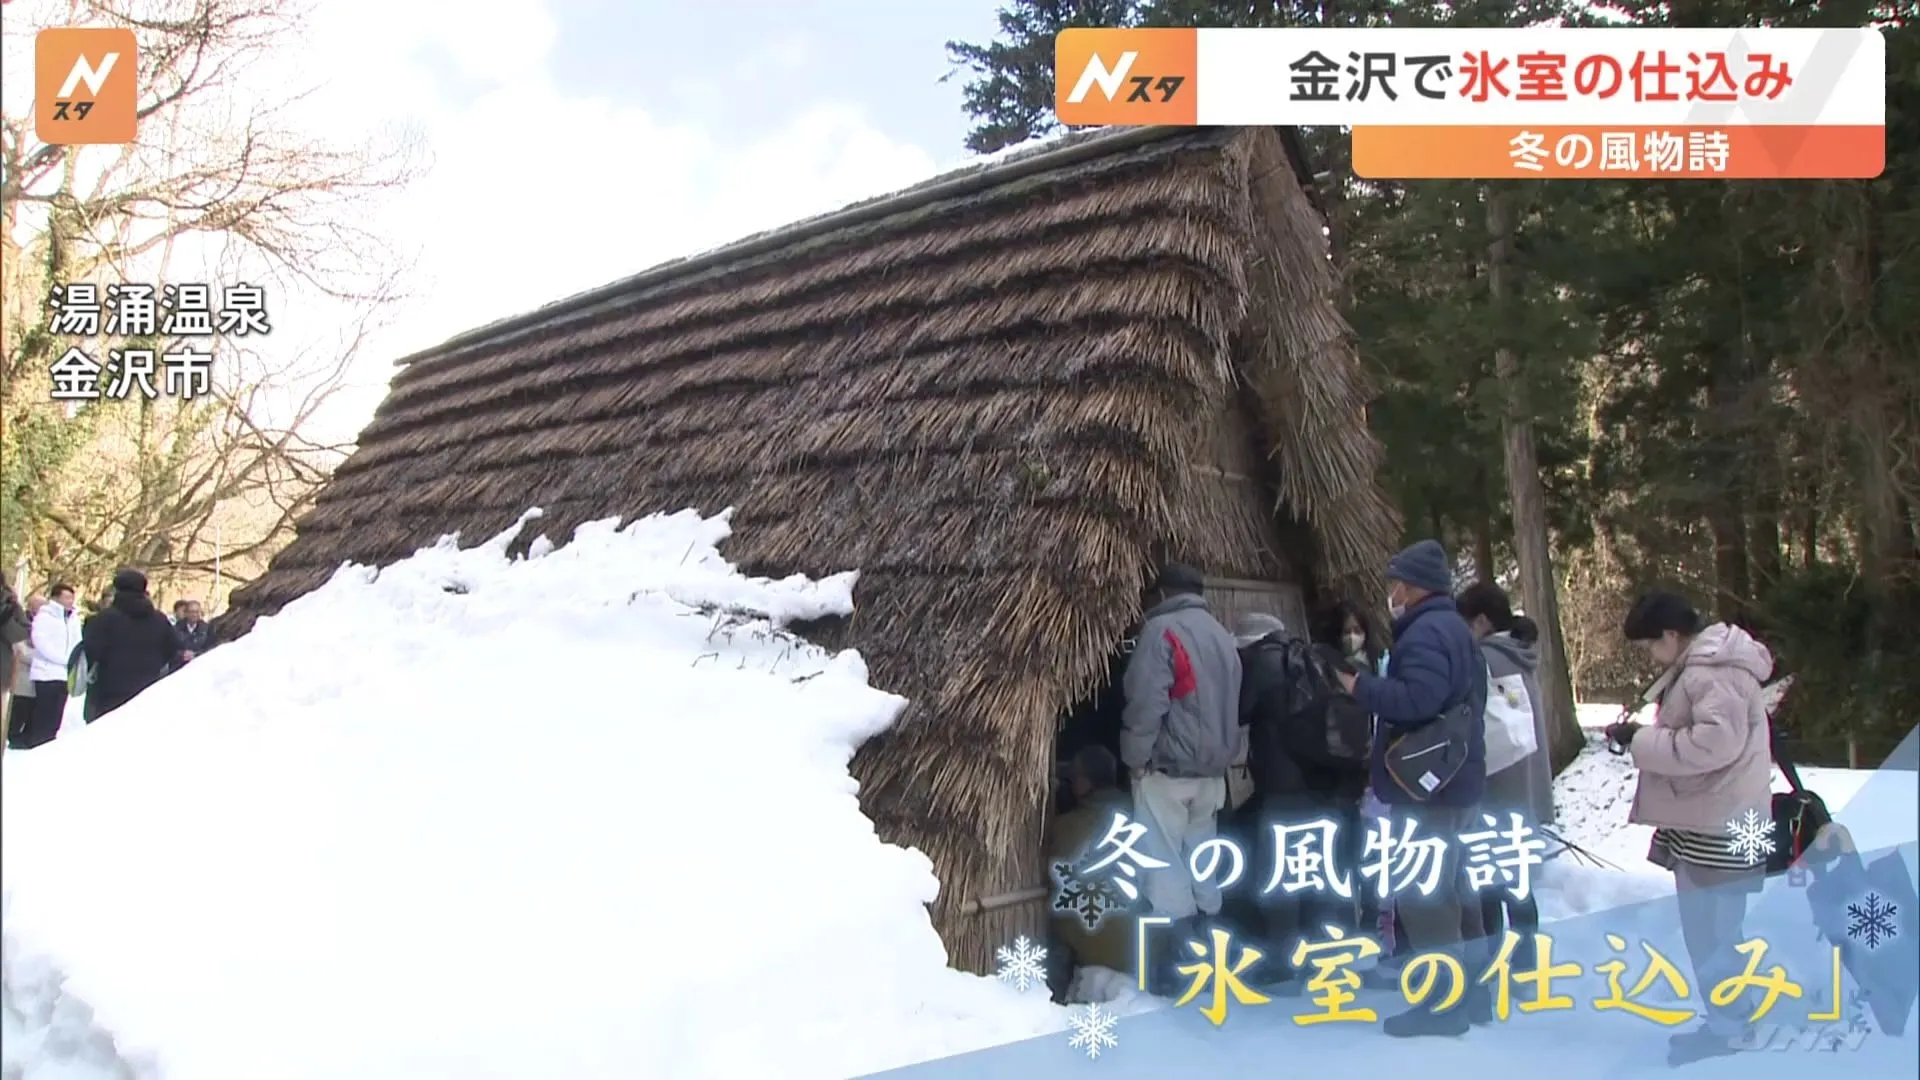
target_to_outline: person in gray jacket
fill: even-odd
[[[1198,937],[1201,919],[1217,917],[1223,904],[1217,881],[1195,881],[1188,865],[1195,849],[1217,835],[1217,816],[1227,802],[1227,772],[1241,752],[1244,735],[1237,712],[1242,668],[1234,637],[1212,616],[1203,597],[1204,580],[1198,569],[1171,562],[1163,568],[1150,594],[1141,630],[1124,675],[1121,756],[1130,771],[1136,820],[1149,831],[1139,850],[1170,865],[1145,873],[1144,894],[1154,913],[1176,919],[1169,942]]]
[[[1533,825],[1551,824],[1554,819],[1553,784],[1543,700],[1538,682],[1538,627],[1531,619],[1513,614],[1509,597],[1497,586],[1483,581],[1467,588],[1455,599],[1461,615],[1468,622],[1488,664],[1489,677],[1496,680],[1518,675],[1532,709],[1536,749],[1517,763],[1488,775],[1483,807],[1503,813],[1517,810]]]
[[[1506,829],[1509,814],[1518,812],[1529,827],[1550,824],[1554,816],[1551,767],[1543,702],[1538,683],[1538,628],[1528,617],[1514,615],[1508,595],[1493,583],[1479,582],[1462,591],[1455,602],[1483,650],[1491,681],[1518,679],[1531,713],[1535,750],[1488,775],[1481,811],[1494,817],[1499,829]],[[1533,970],[1539,922],[1538,900],[1531,891],[1522,899],[1503,886],[1497,885],[1481,890],[1479,900],[1484,931],[1496,952],[1501,934],[1508,930],[1521,936],[1512,962],[1524,970]]]

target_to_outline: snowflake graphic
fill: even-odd
[[[1846,932],[1849,938],[1863,942],[1869,950],[1877,949],[1880,945],[1896,937],[1899,933],[1894,921],[1898,909],[1876,893],[1869,892],[1858,902],[1847,905],[1848,924]]]
[[[1018,991],[1025,992],[1036,985],[1046,985],[1046,972],[1044,966],[1048,950],[1043,946],[1034,943],[1024,936],[1018,936],[1011,947],[1000,947],[996,954],[999,966],[996,974],[1001,981],[1012,983]]]
[[[1104,1049],[1117,1047],[1116,1027],[1118,1016],[1097,1003],[1093,1003],[1069,1013],[1069,1023],[1074,1033],[1070,1039],[1069,1046],[1084,1050],[1090,1059],[1096,1059]]]
[[[1730,836],[1728,843],[1729,852],[1744,859],[1748,865],[1757,865],[1776,850],[1772,821],[1763,817],[1757,810],[1749,809],[1739,818],[1729,821],[1727,826]]]
[[[1072,863],[1056,862],[1050,867],[1057,887],[1053,905],[1054,910],[1073,913],[1082,921],[1090,932],[1098,929],[1108,914],[1126,907],[1126,902],[1109,879],[1085,880],[1076,875]]]

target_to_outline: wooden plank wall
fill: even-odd
[[[1209,577],[1206,597],[1215,617],[1230,630],[1235,629],[1239,617],[1244,614],[1261,613],[1275,616],[1281,619],[1291,631],[1303,638],[1310,636],[1304,597],[1300,587],[1294,584]]]

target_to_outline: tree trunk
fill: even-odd
[[[1708,498],[1705,515],[1712,535],[1715,595],[1713,612],[1718,620],[1732,624],[1744,623],[1752,595],[1745,514],[1748,481],[1742,474],[1754,466],[1748,452],[1751,426],[1744,395],[1743,373],[1736,374],[1737,363],[1717,340],[1701,348],[1711,372],[1707,389],[1708,407],[1703,433],[1711,440],[1709,467],[1724,471],[1719,493]]]
[[[1715,618],[1728,623],[1740,623],[1744,621],[1751,594],[1746,553],[1746,533],[1743,519],[1732,493],[1717,497],[1707,516],[1712,535],[1715,590]]]
[[[1490,235],[1488,280],[1499,344],[1495,353],[1495,373],[1504,395],[1503,428],[1505,466],[1524,609],[1539,626],[1541,663],[1538,678],[1548,730],[1549,754],[1555,773],[1567,766],[1582,750],[1586,742],[1577,722],[1572,684],[1568,673],[1547,521],[1546,497],[1538,463],[1530,402],[1521,360],[1511,345],[1511,318],[1507,305],[1514,226],[1510,188],[1497,184],[1488,186],[1487,222]]]
[[[1779,499],[1777,494],[1769,492],[1759,495],[1749,534],[1750,556],[1755,596],[1764,599],[1770,590],[1780,579],[1783,562]]]
[[[1810,491],[1806,497],[1807,503],[1801,525],[1802,532],[1801,569],[1810,572],[1819,563],[1819,533],[1821,522],[1820,512],[1815,501],[1817,494]]]
[[[1477,487],[1481,494],[1481,511],[1475,523],[1474,538],[1474,557],[1477,580],[1484,582],[1496,581],[1496,571],[1494,553],[1494,523],[1489,479],[1483,471],[1479,476]]]

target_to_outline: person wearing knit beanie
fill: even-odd
[[[1390,584],[1405,586],[1415,594],[1399,601],[1397,605],[1404,608],[1412,606],[1429,595],[1451,595],[1453,588],[1453,577],[1445,548],[1437,541],[1429,539],[1417,542],[1392,557],[1387,564],[1386,576]]]
[[[1453,580],[1447,551],[1437,540],[1417,541],[1388,560],[1386,569],[1394,638],[1385,673],[1343,670],[1337,674],[1344,689],[1377,721],[1370,766],[1370,790],[1386,807],[1396,826],[1451,839],[1476,826],[1486,779],[1485,713],[1489,684],[1485,657],[1451,596]],[[1405,890],[1393,902],[1413,953],[1443,952],[1453,955],[1472,971],[1486,961],[1481,906],[1467,883],[1456,842],[1449,844],[1432,893]],[[1383,1031],[1395,1037],[1452,1036],[1493,1018],[1493,1000],[1483,987],[1470,987],[1459,1006],[1440,1013],[1427,1003],[1383,1020]],[[1430,771],[1411,787],[1388,767],[1389,750],[1416,733],[1440,730],[1430,726],[1451,720],[1463,744],[1456,768],[1443,778]]]

